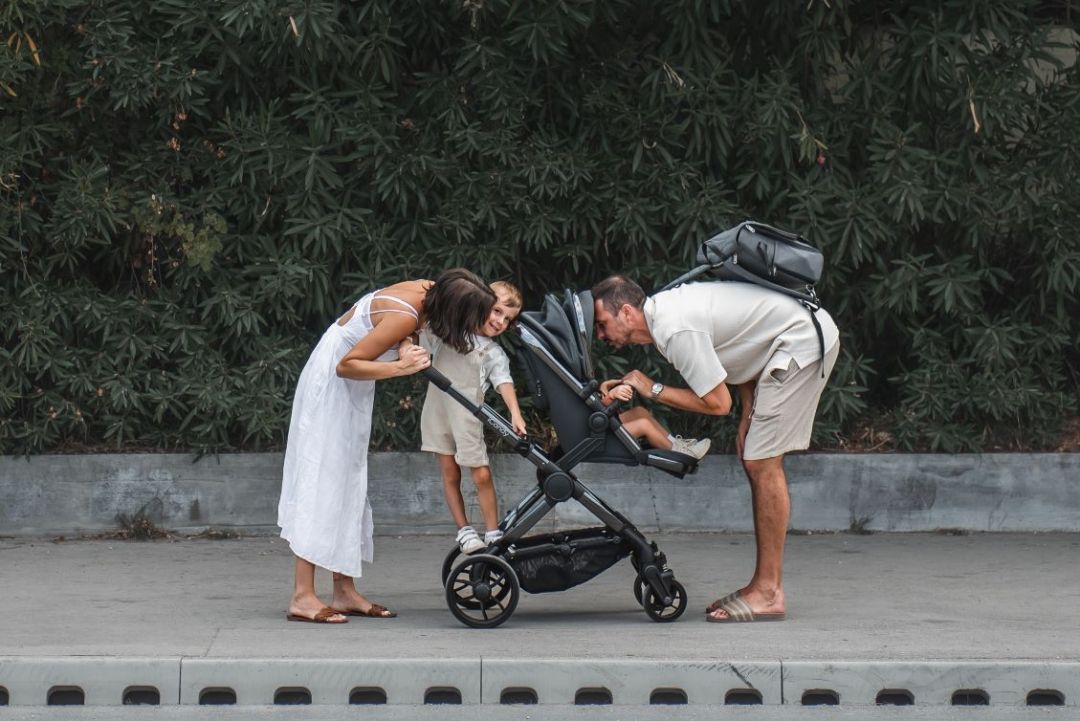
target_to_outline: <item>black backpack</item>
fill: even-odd
[[[821,306],[813,286],[821,279],[824,262],[821,252],[809,244],[802,236],[751,220],[747,220],[704,241],[698,251],[694,268],[663,287],[660,291],[668,290],[704,276],[720,280],[750,282],[776,291],[800,301],[810,311],[824,359],[824,344],[822,331],[815,313]]]

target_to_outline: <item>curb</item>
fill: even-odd
[[[855,706],[906,705],[937,707],[974,705],[994,707],[1057,706],[1062,712],[1080,707],[1080,662],[973,661],[969,662],[834,662],[769,660],[730,662],[716,660],[626,659],[559,660],[501,659],[295,659],[56,657],[0,657],[0,705],[39,707],[53,705],[115,706],[145,704],[168,706],[224,705],[247,706],[310,704],[323,706],[376,705],[607,705],[624,706],[669,705]]]

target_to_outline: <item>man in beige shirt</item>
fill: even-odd
[[[822,331],[820,342],[809,310],[793,298],[750,283],[723,281],[686,284],[648,298],[637,284],[623,276],[611,276],[592,288],[597,337],[618,349],[630,344],[653,344],[680,373],[690,388],[673,388],[652,380],[636,369],[622,379],[640,394],[678,409],[711,415],[728,415],[733,405],[728,385],[737,387],[742,407],[735,447],[751,485],[757,556],[755,574],[748,585],[711,603],[706,619],[713,622],[784,620],[786,609],[782,585],[783,553],[791,507],[782,459],[785,453],[808,448],[818,401],[839,352],[839,331],[825,310],[815,312]]]

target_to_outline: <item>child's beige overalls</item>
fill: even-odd
[[[448,395],[433,384],[429,383],[421,418],[422,450],[447,455],[453,455],[459,466],[471,468],[490,465],[481,422]],[[483,350],[478,347],[464,356],[445,344],[439,348],[431,366],[447,377],[457,391],[478,405],[483,402],[482,385],[482,366]]]

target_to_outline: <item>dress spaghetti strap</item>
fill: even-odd
[[[370,308],[370,301],[368,308],[368,314],[371,315],[377,313],[396,313],[409,315],[418,321],[419,316],[416,310],[411,304],[404,300],[391,295],[379,295],[377,291],[371,298],[371,302],[377,299],[386,299],[394,301],[406,307],[408,311],[397,309],[383,309],[375,310]]]

